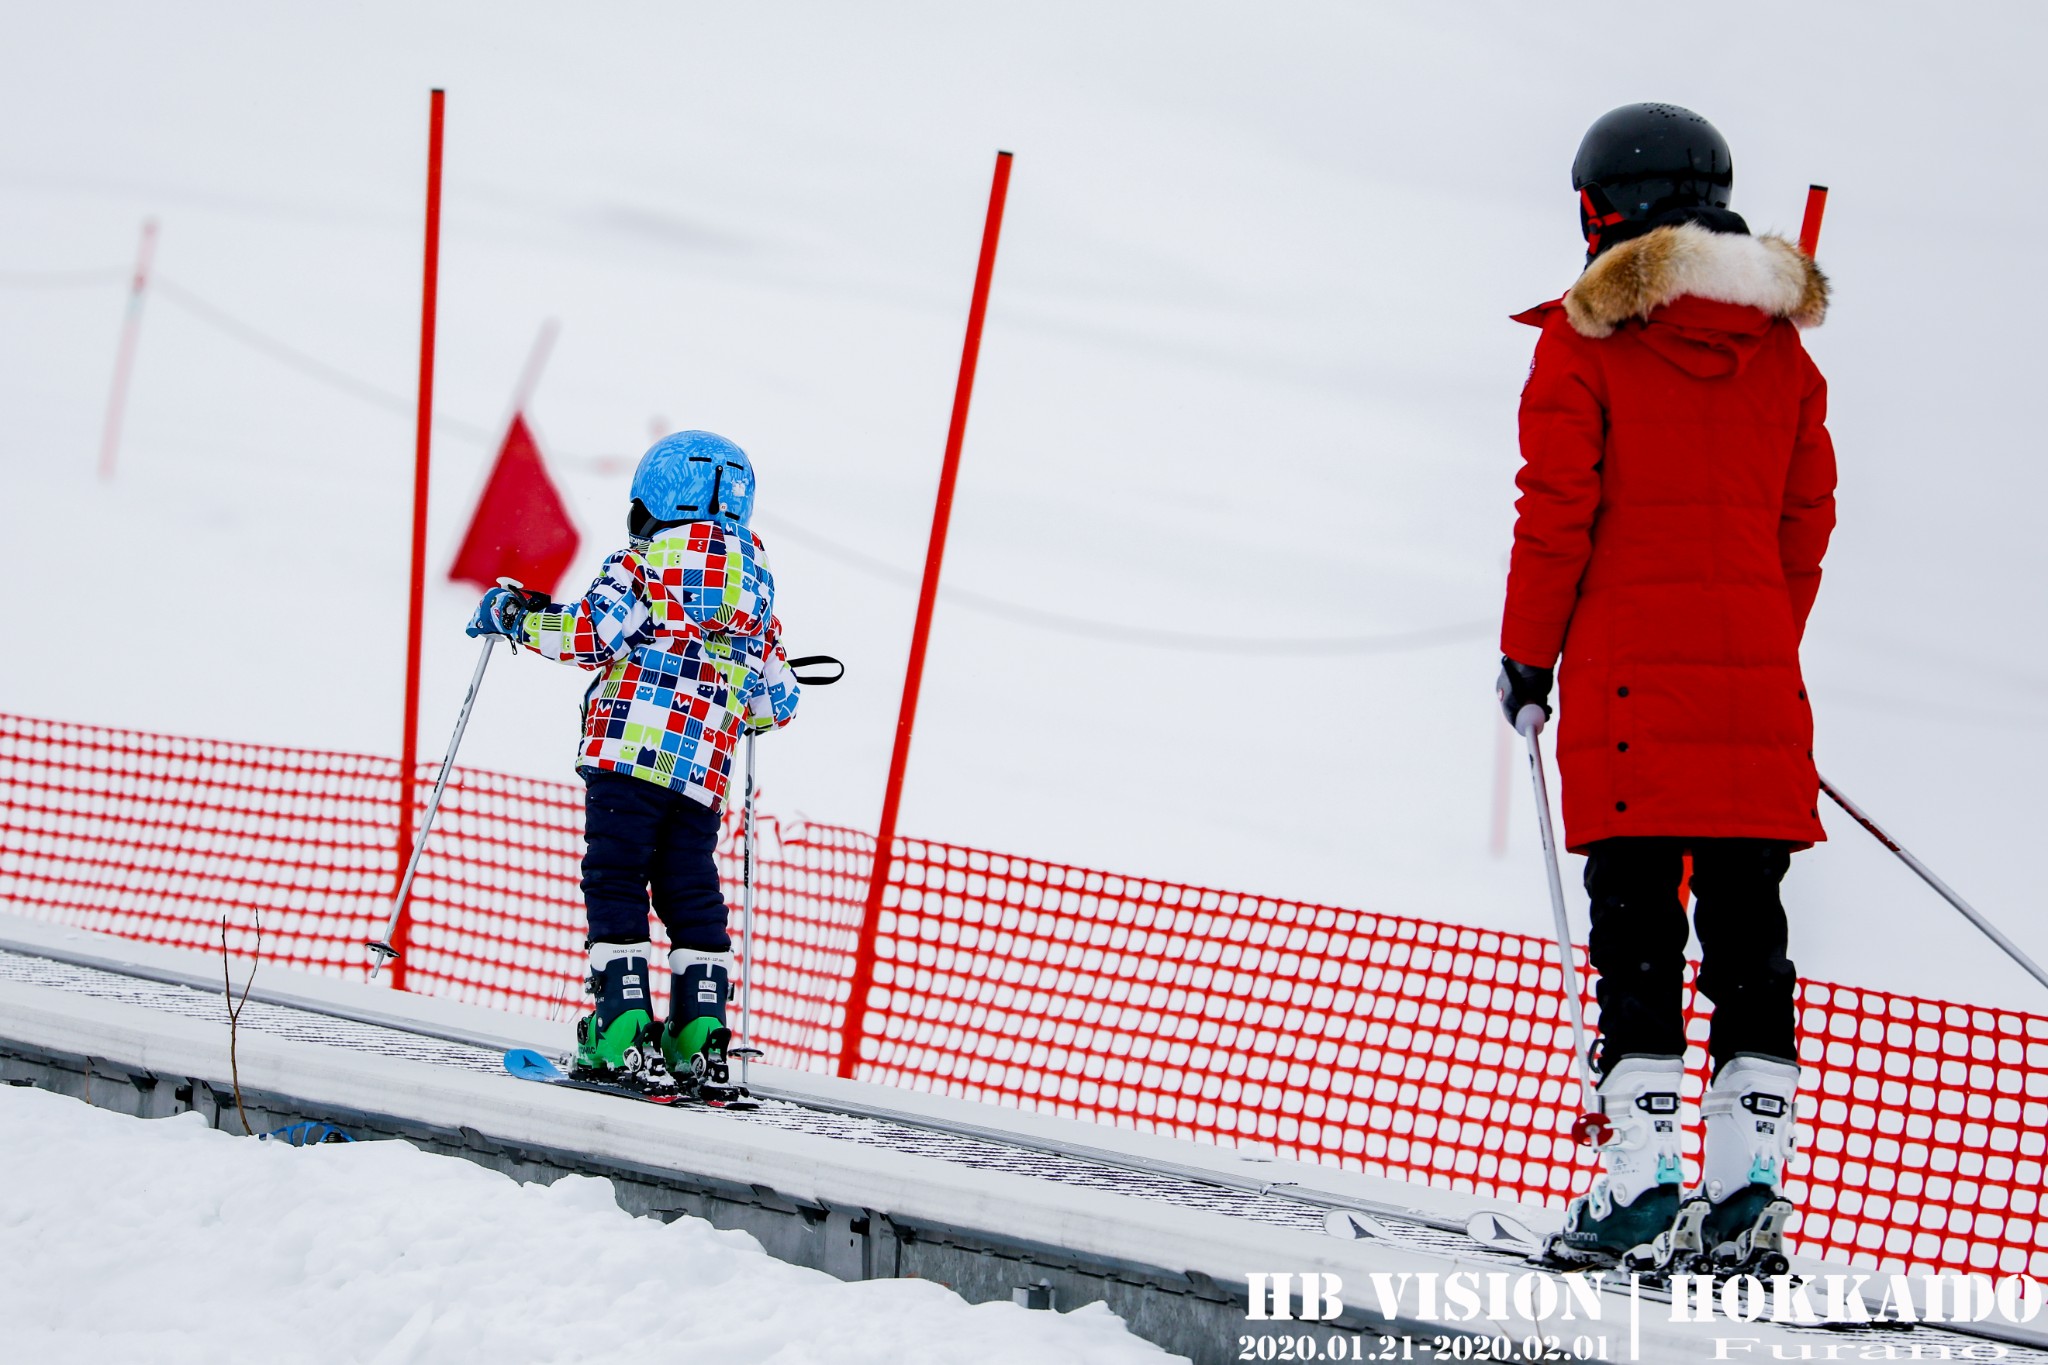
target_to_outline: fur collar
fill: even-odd
[[[1713,233],[1693,223],[1660,228],[1614,247],[1592,263],[1563,300],[1571,326],[1588,338],[1607,338],[1626,320],[1647,318],[1654,309],[1688,295],[1731,304],[1753,306],[1803,327],[1817,326],[1824,320],[1829,294],[1828,280],[1811,260],[1784,238]]]

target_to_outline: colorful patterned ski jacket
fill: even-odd
[[[746,529],[717,522],[692,522],[671,527],[610,556],[587,593],[574,603],[552,603],[525,616],[521,642],[548,658],[602,671],[585,694],[577,768],[622,772],[681,792],[715,810],[728,790],[731,760],[742,725],[756,732],[779,728],[793,718],[799,696],[773,613],[774,582],[761,541]]]

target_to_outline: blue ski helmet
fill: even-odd
[[[720,520],[746,526],[755,502],[755,478],[749,458],[739,445],[708,431],[690,430],[671,434],[656,442],[640,459],[630,488],[633,505],[629,528],[634,535],[648,535],[662,527],[688,521]]]

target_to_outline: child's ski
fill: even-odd
[[[611,1095],[674,1108],[707,1108],[738,1111],[757,1110],[760,1102],[743,1094],[731,1098],[694,1095],[684,1090],[643,1091],[627,1085],[580,1079],[571,1076],[555,1062],[537,1051],[524,1048],[508,1050],[503,1057],[504,1070],[515,1077],[569,1088]]]

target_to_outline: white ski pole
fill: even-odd
[[[1818,784],[1828,796],[2018,964],[2044,986],[2048,986],[2048,973],[1913,855],[1888,834],[1854,803],[1822,777]]]
[[[740,955],[742,972],[739,987],[740,1046],[729,1048],[728,1055],[739,1060],[741,1086],[747,1085],[749,1060],[766,1055],[753,1044],[750,1021],[750,988],[755,962],[752,936],[757,852],[755,753],[755,732],[750,729],[745,734],[745,777],[742,834],[742,918]],[[844,677],[844,664],[829,656],[818,655],[789,660],[787,667],[802,686],[827,686]],[[824,665],[837,670],[829,677],[814,671]],[[807,676],[803,670],[815,670]]]
[[[1554,837],[1546,777],[1539,737],[1547,719],[1541,706],[1531,702],[1518,712],[1514,728],[1526,741],[1533,782],[1541,844],[1547,866],[1548,880],[1564,987],[1573,1028],[1577,1069],[1582,1091],[1582,1112],[1571,1128],[1574,1141],[1596,1147],[1603,1145],[1612,1126],[1599,1110],[1596,1089],[1591,1070],[1589,1045],[1580,987]]]
[[[385,965],[399,955],[390,942],[409,897],[427,838],[434,821],[487,666],[500,636],[487,635],[454,729],[388,920],[381,936],[366,943],[373,956],[368,979],[374,982]],[[499,585],[518,592],[524,587],[516,579],[499,578]]]
[[[739,1059],[741,1083],[744,1087],[748,1079],[748,1065],[752,1057],[761,1054],[752,1044],[750,1021],[750,985],[755,963],[752,942],[754,899],[754,874],[756,850],[755,805],[755,735],[750,729],[745,737],[745,783],[742,832],[743,838],[740,1009],[740,1030],[742,1046],[731,1051]]]

